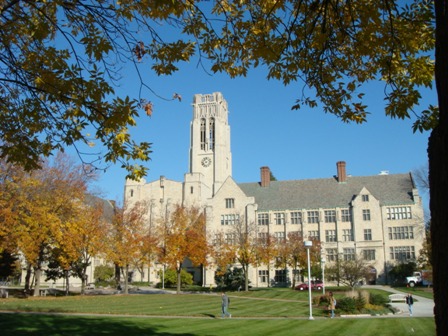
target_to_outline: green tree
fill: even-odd
[[[113,266],[107,265],[99,265],[95,267],[94,273],[94,277],[96,282],[103,282],[110,281],[114,276],[114,272],[115,270]]]

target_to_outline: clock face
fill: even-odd
[[[202,166],[207,167],[211,164],[211,159],[208,157],[204,157],[206,158],[203,158],[201,162]]]

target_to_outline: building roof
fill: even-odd
[[[238,184],[247,196],[253,196],[258,206],[258,211],[278,210],[309,209],[313,209],[324,208],[329,209],[339,207],[347,208],[355,196],[359,194],[364,187],[379,201],[381,205],[401,205],[414,204],[413,195],[414,185],[411,173],[405,174],[377,175],[373,176],[357,177],[348,176],[345,182],[339,183],[336,177],[328,178],[300,180],[280,181],[270,181],[269,187],[261,187],[261,183],[242,183]]]

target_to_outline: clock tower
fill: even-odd
[[[232,175],[232,164],[230,146],[230,128],[228,122],[228,107],[226,101],[221,93],[216,92],[212,94],[195,94],[193,101],[193,117],[190,128],[190,159],[189,176],[188,180],[192,181],[200,182],[203,187],[202,197],[213,197],[222,184],[228,177]]]

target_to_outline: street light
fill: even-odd
[[[325,258],[321,258],[322,274],[322,281],[323,295],[325,295]]]
[[[309,311],[310,317],[309,315],[309,320],[313,320],[314,319],[312,315],[312,306],[311,279],[310,257],[310,249],[312,246],[312,241],[304,241],[304,245],[307,251],[308,272],[308,280],[309,300]]]

